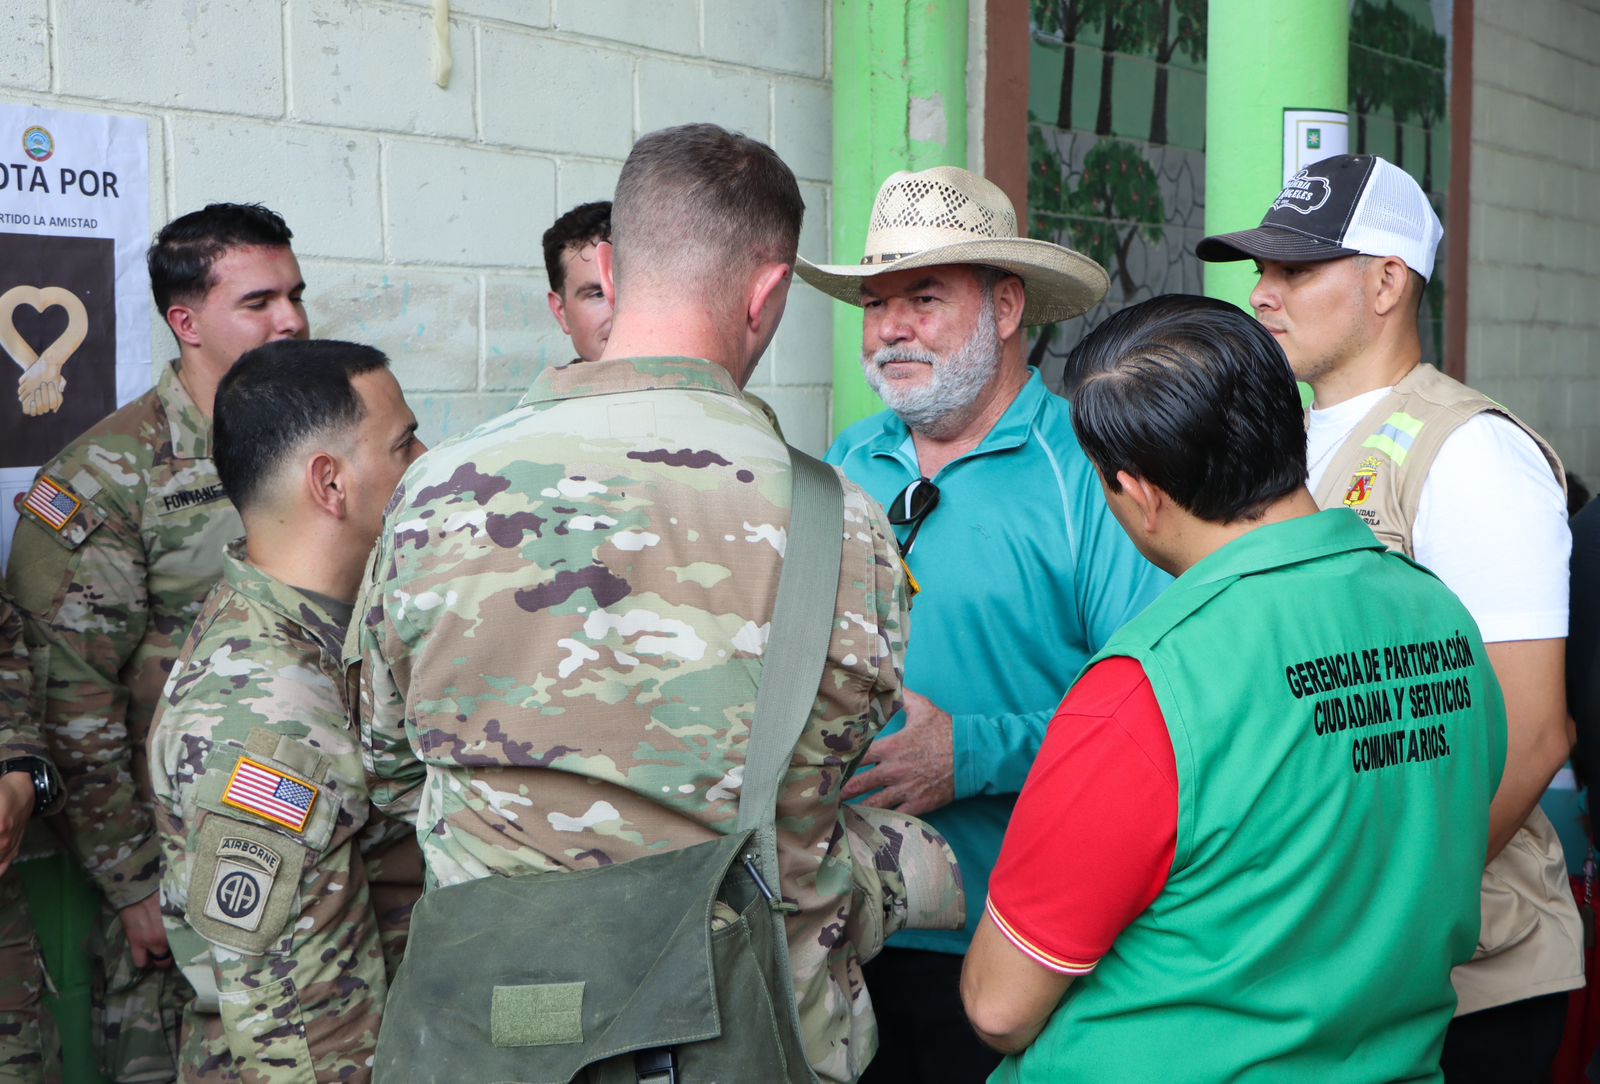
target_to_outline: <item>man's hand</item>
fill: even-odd
[[[954,776],[953,729],[951,716],[925,698],[907,689],[905,693],[905,727],[891,737],[875,740],[861,760],[862,766],[874,765],[872,772],[855,775],[846,785],[842,794],[846,801],[875,790],[879,791],[863,803],[871,807],[894,809],[912,815],[921,815],[949,804],[955,799]]]
[[[119,914],[130,946],[134,965],[142,970],[149,967],[165,969],[174,966],[159,908],[159,893],[153,893],[143,899],[120,910]]]
[[[30,774],[21,770],[0,775],[0,876],[4,875],[18,852],[35,803],[35,792]]]

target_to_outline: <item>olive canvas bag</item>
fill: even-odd
[[[775,822],[777,793],[816,698],[831,634],[841,557],[842,489],[834,469],[791,447],[793,497],[790,525],[748,746],[736,829],[722,838],[601,868],[485,878],[427,892],[414,909],[406,955],[386,1004],[374,1068],[378,1084],[514,1082],[521,1084],[704,1084],[711,1081],[816,1082],[804,1054],[788,953],[778,867]]]

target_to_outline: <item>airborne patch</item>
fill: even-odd
[[[266,912],[269,895],[281,863],[281,855],[253,839],[225,835],[218,846],[216,867],[206,897],[203,912],[206,916],[228,925],[252,932],[258,929]]]
[[[36,481],[22,502],[22,509],[30,513],[47,527],[58,533],[62,531],[82,507],[82,502],[63,484],[41,475]]]

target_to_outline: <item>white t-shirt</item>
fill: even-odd
[[[1564,638],[1568,632],[1570,535],[1564,494],[1540,449],[1526,433],[1499,414],[1479,414],[1456,429],[1441,447],[1424,484],[1412,537],[1416,560],[1433,571],[1461,599],[1478,624],[1484,642]],[[1308,484],[1314,492],[1338,448],[1390,388],[1369,392],[1329,408],[1311,410],[1308,429]]]

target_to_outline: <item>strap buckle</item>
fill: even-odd
[[[669,1047],[660,1047],[637,1052],[635,1058],[636,1084],[679,1084],[679,1080],[674,1049]]]

